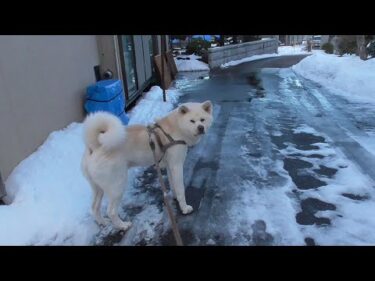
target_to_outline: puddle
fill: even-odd
[[[313,164],[309,162],[299,159],[289,158],[285,158],[284,161],[284,170],[285,168],[288,172],[292,172],[298,169],[310,168],[313,167]]]
[[[330,219],[322,217],[317,217],[316,218],[315,213],[319,211],[332,210],[336,210],[336,206],[330,203],[324,202],[318,199],[314,198],[307,198],[309,199],[302,200],[301,205],[302,211],[300,212],[296,215],[296,222],[302,225],[314,225],[312,224],[321,225],[330,225]]]
[[[292,180],[297,187],[299,189],[304,190],[311,189],[315,189],[327,185],[327,183],[316,178],[310,175],[299,175],[292,173],[293,174],[290,173]]]
[[[261,220],[258,220],[254,222],[255,223],[251,226],[253,231],[252,236],[253,237],[251,237],[254,244],[254,245],[259,246],[267,246],[272,245],[272,244],[274,240],[273,236],[267,232],[266,231],[267,226],[266,225],[265,221]]]
[[[248,83],[255,88],[255,95],[252,97],[257,98],[264,98],[266,94],[266,92],[262,84],[262,80],[261,80],[259,72],[251,72],[246,78]]]
[[[320,175],[323,175],[329,177],[333,177],[336,173],[338,170],[336,169],[327,167],[323,165],[318,166],[321,168],[318,169],[314,169],[313,171]]]
[[[313,167],[313,166],[314,165],[309,162],[299,159],[289,158],[285,158],[283,167],[289,174],[297,188],[302,190],[318,188],[319,187],[327,185],[325,182],[318,179],[308,174],[300,174],[301,170]]]
[[[314,239],[310,237],[306,237],[304,240],[306,244],[306,246],[315,246],[316,244],[315,245],[315,241]]]
[[[319,147],[315,145],[311,145],[315,143],[325,143],[325,139],[322,137],[307,133],[302,132],[302,133],[293,134],[292,138],[292,142],[295,144],[296,144],[297,149],[302,150],[319,150]]]
[[[369,199],[369,196],[367,195],[357,195],[349,193],[342,193],[344,194],[340,194],[343,196],[349,198],[353,200],[362,201]]]

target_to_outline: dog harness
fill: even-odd
[[[155,151],[155,144],[151,137],[153,133],[154,134],[158,145],[162,153],[161,159],[157,161],[159,164],[162,160],[167,150],[171,147],[175,145],[187,145],[187,143],[183,140],[175,140],[167,133],[164,130],[158,123],[153,124],[155,125],[151,125],[147,126],[147,128],[149,136],[149,143],[151,148],[154,153]],[[158,128],[167,138],[169,142],[167,144],[163,144],[159,135],[156,131]]]

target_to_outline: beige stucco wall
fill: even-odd
[[[86,87],[90,84],[96,82],[93,67],[99,63],[99,54],[96,36],[0,36],[0,171],[5,179],[16,165],[35,150],[46,138],[52,131],[63,128],[74,121],[82,121],[84,116],[83,99]]]

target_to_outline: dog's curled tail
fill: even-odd
[[[94,150],[100,147],[106,150],[110,150],[117,147],[122,144],[125,140],[126,132],[124,127],[120,119],[114,115],[110,113],[106,112],[96,112],[87,116],[83,124],[84,128],[84,139],[86,146],[92,150]]]

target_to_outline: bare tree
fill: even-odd
[[[366,44],[365,35],[357,35],[356,38],[357,46],[357,50],[358,54],[360,57],[360,59],[365,60],[367,59],[367,55]]]

